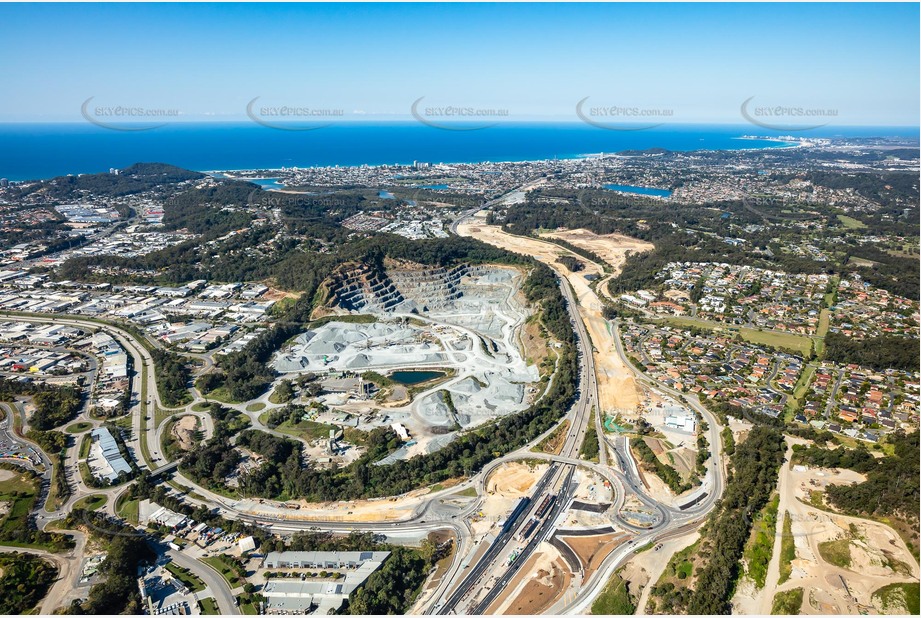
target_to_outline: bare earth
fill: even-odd
[[[483,224],[482,212],[471,221],[458,227],[458,233],[463,236],[471,236],[483,241],[520,254],[530,255],[551,267],[571,284],[578,302],[580,312],[593,344],[600,402],[605,412],[623,411],[634,412],[639,404],[639,394],[632,372],[620,359],[614,347],[614,337],[602,315],[603,305],[594,290],[590,287],[585,275],[605,276],[602,266],[557,245],[537,239],[506,234],[500,227]],[[568,240],[574,238],[583,243],[590,241],[596,253],[611,256],[616,275],[623,262],[623,257],[628,250],[637,250],[646,243],[615,235],[597,236],[583,230],[571,230],[557,234],[569,234]],[[563,254],[571,255],[585,264],[585,269],[578,273],[570,272],[555,261]]]
[[[195,448],[196,444],[194,436],[198,421],[196,417],[191,415],[182,417],[172,426],[171,431],[172,436],[176,439],[181,449],[185,451],[189,451]]]
[[[918,565],[900,537],[889,527],[873,521],[826,512],[808,504],[810,491],[824,488],[830,484],[847,484],[864,480],[864,476],[852,471],[791,467],[788,457],[781,469],[779,483],[780,501],[774,551],[769,565],[765,589],[758,591],[751,585],[741,586],[733,600],[735,614],[769,614],[774,594],[799,587],[805,588],[801,614],[838,614],[885,613],[872,599],[873,592],[883,586],[894,582],[917,582],[919,575]],[[779,584],[779,554],[783,515],[786,510],[790,512],[796,555],[792,563],[792,575],[785,583]],[[826,562],[820,554],[819,544],[839,539],[849,539],[850,565],[845,569]],[[788,444],[796,441],[788,437]]]

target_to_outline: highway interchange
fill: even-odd
[[[561,274],[560,282],[576,335],[580,364],[580,381],[577,400],[566,415],[570,428],[559,455],[548,455],[531,451],[550,431],[520,449],[495,460],[461,485],[429,494],[410,516],[400,521],[345,523],[337,521],[300,521],[261,513],[257,516],[240,508],[237,502],[212,493],[175,470],[175,476],[206,501],[182,495],[189,504],[215,506],[224,517],[256,523],[279,535],[307,529],[341,532],[360,529],[395,537],[450,529],[458,540],[452,561],[436,589],[424,600],[426,614],[484,613],[541,541],[549,538],[559,517],[571,502],[573,473],[578,469],[594,472],[610,482],[616,495],[613,509],[619,525],[636,536],[610,554],[588,580],[580,583],[575,595],[555,604],[549,612],[559,614],[579,613],[587,609],[615,570],[628,560],[639,547],[690,531],[701,524],[722,492],[724,475],[719,423],[696,398],[689,398],[646,377],[625,358],[616,321],[614,327],[617,352],[635,374],[637,380],[691,406],[707,422],[711,455],[702,485],[685,503],[683,508],[660,504],[646,494],[626,438],[609,438],[602,429],[600,414],[596,413],[598,394],[592,345],[570,285]],[[160,400],[149,348],[158,344],[140,338],[121,325],[75,317],[4,313],[4,317],[77,326],[87,330],[103,330],[116,338],[132,358],[137,378],[132,380],[132,437],[127,446],[141,468],[162,473],[173,468],[161,449],[162,426],[157,427],[154,410],[169,410]],[[544,459],[551,464],[530,495],[530,505],[506,532],[494,538],[495,548],[485,551],[473,565],[467,563],[476,547],[468,520],[484,501],[486,478],[502,464],[522,459]],[[81,481],[74,452],[68,462],[74,473],[68,476],[74,493],[63,507],[53,513],[41,509],[36,518],[40,526],[64,516],[75,501],[88,494],[107,494],[106,512],[114,516],[114,504],[125,486],[102,490],[87,488]],[[171,552],[171,557],[203,578],[214,594],[222,613],[240,614],[229,587],[217,573],[196,560]],[[505,565],[507,543],[531,520],[539,504],[550,495],[557,495],[555,504],[510,568]],[[619,512],[628,496],[633,496],[657,515],[652,527],[642,528],[623,518]],[[591,421],[602,444],[598,464],[578,458],[578,454]],[[444,498],[467,487],[476,487],[478,496],[463,508],[446,504]],[[14,409],[5,405],[4,435],[13,436],[9,426]],[[465,212],[450,228],[455,234],[459,223],[480,209]],[[50,463],[44,455],[46,481],[50,480]],[[196,392],[195,402],[180,409],[187,414],[200,399]],[[210,420],[205,413],[198,413],[209,430]],[[17,437],[24,447],[34,446]],[[608,448],[615,457],[609,462]]]

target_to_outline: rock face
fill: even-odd
[[[466,277],[475,276],[485,272],[484,267],[462,264],[448,268],[411,267],[396,265],[380,270],[366,263],[349,268],[344,268],[335,275],[329,288],[333,290],[329,305],[349,311],[366,312],[422,312],[448,309],[463,296],[461,281]]]

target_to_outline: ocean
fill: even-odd
[[[107,129],[88,123],[0,123],[0,177],[15,180],[39,179],[68,174],[105,172],[112,168],[123,168],[137,162],[164,162],[199,171],[394,164],[410,164],[416,161],[432,163],[495,162],[579,157],[591,154],[657,148],[676,151],[774,148],[786,146],[780,141],[738,139],[744,135],[764,135],[769,131],[749,125],[667,125],[650,130],[628,131],[603,130],[580,123],[508,123],[471,131],[452,131],[409,122],[376,123],[345,123],[309,131],[287,131],[260,126],[254,123],[176,123],[149,130],[129,132]],[[918,128],[824,128],[798,134],[813,137],[918,136]]]

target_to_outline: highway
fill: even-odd
[[[573,489],[571,481],[577,468],[590,470],[609,480],[615,493],[614,511],[620,525],[637,536],[611,554],[568,603],[552,607],[551,613],[577,613],[585,610],[613,573],[639,545],[685,532],[700,524],[722,492],[724,472],[718,423],[699,401],[652,381],[625,359],[617,321],[614,325],[616,350],[641,382],[687,403],[707,421],[711,456],[698,501],[686,509],[662,505],[646,495],[626,439],[608,439],[601,426],[601,413],[593,414],[599,400],[592,345],[573,292],[566,278],[557,272],[574,329],[580,364],[580,381],[576,400],[566,415],[571,424],[559,455],[547,455],[529,450],[552,430],[526,446],[493,461],[465,484],[477,488],[479,496],[454,513],[438,503],[443,496],[458,492],[458,487],[430,494],[407,520],[366,522],[291,520],[265,513],[255,514],[242,510],[237,502],[214,494],[177,472],[177,477],[204,500],[185,495],[182,499],[193,505],[217,506],[224,517],[256,523],[280,535],[310,529],[343,532],[359,529],[382,533],[420,533],[451,529],[457,538],[457,547],[446,575],[426,603],[426,613],[484,613],[508,585],[542,540],[548,540],[561,513],[567,508]],[[138,379],[132,381],[132,423],[135,434],[130,447],[141,468],[163,471],[170,466],[159,446],[162,427],[156,428],[154,409],[163,408],[156,385],[153,360],[147,348],[135,339],[135,335],[115,325],[68,316],[39,316],[8,313],[8,317],[38,322],[52,322],[108,332],[122,344],[133,360]],[[500,532],[490,547],[475,564],[469,564],[460,584],[463,563],[475,546],[466,519],[476,511],[484,499],[486,478],[501,464],[522,459],[544,459],[552,462],[548,470],[534,486],[529,507],[508,529]],[[515,560],[508,565],[501,562],[512,539],[518,538],[545,497],[553,495],[559,496]],[[182,556],[176,562],[192,569],[210,585],[224,614],[234,599],[223,578],[202,575],[208,570],[195,560]],[[619,514],[627,495],[633,495],[658,516],[651,528],[641,528],[624,520]],[[579,452],[592,418],[600,443],[599,464],[579,459]],[[456,234],[459,223],[482,209],[471,209],[450,226]],[[609,449],[616,459],[617,466],[609,466]],[[109,509],[116,495],[124,487],[111,492]],[[182,563],[183,558],[195,564]]]

